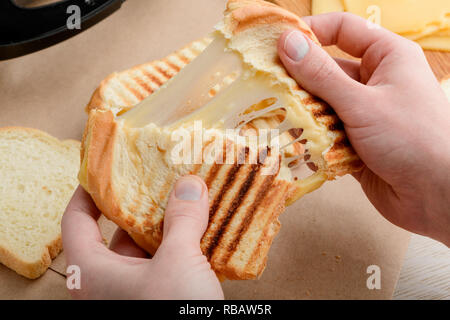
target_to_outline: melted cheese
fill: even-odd
[[[292,204],[299,199],[305,195],[321,187],[327,180],[327,175],[321,172],[318,172],[304,179],[297,181],[297,187],[295,191],[291,197],[287,200],[286,205],[288,206]]]
[[[318,124],[311,112],[301,104],[301,99],[271,78],[269,74],[257,71],[242,62],[240,55],[231,51],[227,47],[227,42],[222,35],[215,33],[215,39],[206,50],[158,91],[130,110],[120,115],[118,119],[123,119],[128,127],[143,127],[151,123],[171,130],[192,125],[194,121],[201,120],[203,129],[234,129],[244,120],[243,115],[248,108],[266,99],[276,99],[276,105],[271,106],[272,110],[282,108],[286,110],[285,122],[279,127],[281,133],[290,129],[303,128],[302,138],[307,140],[306,148],[311,156],[311,160],[317,164],[323,164],[323,153],[330,148],[333,142],[325,126]],[[214,95],[206,96],[212,87],[217,88],[219,83],[220,91]],[[233,74],[235,79],[230,85],[224,78],[229,78]],[[266,110],[257,112],[269,112]]]
[[[293,91],[277,81],[276,77],[269,73],[260,71],[243,62],[242,56],[228,47],[228,41],[219,33],[215,33],[215,39],[205,51],[156,92],[129,111],[119,112],[117,118],[126,128],[146,128],[153,125],[173,133],[175,129],[192,127],[196,121],[200,121],[204,130],[218,130],[233,129],[268,112],[274,112],[281,109],[285,110],[285,120],[279,126],[280,134],[290,129],[303,128],[302,138],[307,140],[306,147],[311,160],[320,168],[324,166],[323,154],[333,145],[333,139],[328,133],[326,126],[319,124],[309,109],[302,104],[300,94]],[[326,174],[319,172],[306,179],[296,181],[296,193],[291,197],[290,204],[305,194],[314,190],[327,180]],[[269,108],[263,109],[254,108],[256,104],[269,100]],[[283,162],[281,170],[289,170]]]

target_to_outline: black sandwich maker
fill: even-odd
[[[20,7],[11,0],[0,0],[0,60],[4,60],[22,56],[51,46],[67,39],[85,30],[99,22],[121,7],[122,3],[126,0],[64,0],[38,7],[28,8]],[[79,29],[73,27],[68,21],[72,12],[80,16]]]

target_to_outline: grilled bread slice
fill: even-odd
[[[0,129],[0,262],[18,273],[28,278],[33,279],[42,275],[62,249],[60,222],[65,208],[77,185],[77,173],[79,169],[79,158],[80,142],[71,140],[60,141],[43,132],[33,129],[13,127]]]
[[[218,25],[216,34],[226,38],[229,50],[239,53],[250,69],[266,77],[290,99],[292,109],[304,116],[306,147],[318,173],[303,181],[295,181],[291,171],[283,164],[282,160],[266,148],[267,156],[256,164],[222,164],[218,162],[194,164],[174,164],[170,157],[174,145],[170,138],[172,131],[164,127],[159,127],[150,121],[147,125],[140,127],[129,126],[122,116],[126,117],[137,108],[96,108],[91,99],[89,118],[82,144],[82,162],[79,178],[81,184],[90,194],[101,211],[131,235],[137,243],[151,253],[155,252],[162,238],[162,224],[168,195],[176,179],[186,174],[197,174],[205,180],[210,192],[210,221],[201,243],[203,251],[218,274],[229,279],[255,279],[263,272],[271,242],[279,228],[278,216],[284,210],[286,202],[295,199],[321,185],[324,180],[360,169],[361,163],[346,139],[341,123],[330,107],[301,89],[289,76],[277,58],[276,43],[282,32],[290,27],[300,29],[314,39],[312,32],[296,15],[264,1],[250,0],[246,1],[229,1],[224,20]],[[232,142],[228,145],[247,160],[251,153],[247,145],[239,145]],[[202,151],[208,150],[214,141],[210,139],[202,142]],[[223,135],[223,131],[208,127],[207,133],[214,131],[216,137]],[[271,176],[263,174],[264,168],[277,168]],[[298,137],[301,126],[293,130],[292,135]],[[251,124],[258,127],[259,118]],[[264,149],[264,145],[255,153],[260,154]],[[169,82],[162,90],[170,88]],[[274,126],[263,120],[264,125]]]
[[[93,110],[90,115],[87,130],[87,134],[82,151],[83,162],[79,177],[81,184],[91,195],[100,210],[110,219],[129,233],[136,242],[150,253],[154,254],[162,239],[164,213],[169,194],[177,179],[187,174],[194,174],[204,179],[209,189],[210,218],[208,227],[201,242],[202,251],[209,257],[213,269],[220,275],[229,279],[254,279],[262,273],[270,245],[279,228],[278,216],[284,209],[285,203],[291,192],[289,172],[280,166],[280,160],[269,155],[256,164],[240,164],[236,162],[228,164],[221,164],[216,161],[198,164],[173,164],[169,157],[175,143],[171,138],[171,133],[151,124],[144,129],[124,128],[123,124],[114,120],[114,115],[109,111],[101,111]],[[235,156],[240,155],[247,160],[251,156],[248,147],[224,142],[224,149],[235,149]],[[204,141],[201,154],[209,154],[214,140]],[[274,174],[264,175],[263,168],[275,168]],[[210,135],[214,139],[223,135],[220,131]]]

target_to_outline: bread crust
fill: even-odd
[[[316,37],[308,25],[304,22],[296,15],[274,4],[260,0],[229,0],[227,6],[227,11],[232,13],[232,18],[229,26],[234,34],[236,34],[250,28],[256,28],[260,25],[281,24],[286,24],[301,31],[317,44],[320,44]]]

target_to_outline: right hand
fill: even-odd
[[[369,29],[366,20],[348,13],[333,13],[303,19],[312,28],[322,45],[334,45],[353,56],[362,58],[361,62],[332,58],[321,48],[298,31],[290,30],[285,32],[279,40],[279,56],[289,73],[305,89],[324,100],[332,106],[344,124],[346,133],[355,150],[366,165],[362,171],[354,175],[360,182],[368,198],[384,217],[393,223],[410,231],[434,238],[450,246],[450,104],[429,66],[422,50],[418,45],[385,29]]]

